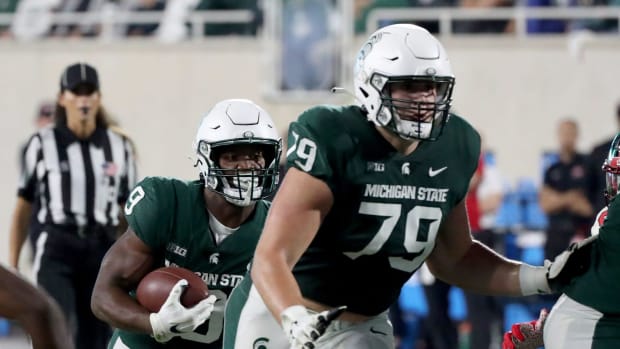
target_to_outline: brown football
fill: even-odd
[[[188,284],[181,296],[181,302],[184,307],[191,307],[207,297],[209,293],[205,282],[195,273],[187,269],[179,267],[163,267],[152,271],[145,276],[140,282],[136,290],[136,297],[138,302],[147,309],[152,312],[158,312],[165,301],[173,287],[179,280],[183,279],[187,280]]]

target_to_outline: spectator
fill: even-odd
[[[214,35],[249,35],[253,36],[257,34],[257,31],[262,21],[262,14],[258,6],[258,0],[238,0],[234,1],[226,0],[201,0],[196,9],[197,10],[249,10],[253,12],[255,18],[249,23],[228,23],[206,24],[204,28],[204,34],[209,36]]]
[[[570,31],[587,30],[597,32],[608,32],[617,30],[618,20],[611,18],[572,19],[568,24],[568,28]],[[570,0],[569,3],[571,7],[600,7],[610,5],[612,4],[614,0]]]
[[[157,29],[160,23],[130,23],[126,30],[126,36],[151,36]],[[161,0],[140,0],[137,6],[131,10],[135,12],[160,11],[164,11],[165,7],[165,1]]]
[[[527,32],[533,34],[564,33],[566,29],[566,25],[564,20],[556,19],[535,18],[531,18],[526,21]],[[561,6],[566,0],[525,0],[525,7],[552,7]]]
[[[129,139],[112,128],[102,106],[98,74],[94,67],[84,63],[77,63],[67,67],[61,76],[55,116],[56,126],[42,129],[33,135],[27,146],[25,156],[25,166],[18,189],[18,196],[10,232],[9,260],[12,266],[17,269],[21,249],[27,236],[28,227],[34,204],[39,210],[36,214],[42,229],[36,243],[33,271],[36,282],[50,294],[59,304],[72,327],[77,349],[105,349],[111,332],[107,324],[96,319],[90,310],[90,297],[102,258],[112,244],[119,228],[125,226],[121,208],[136,180],[133,148]]]
[[[454,31],[457,33],[505,33],[514,31],[514,25],[512,21],[503,19],[489,20],[481,20],[462,20],[454,21]],[[514,0],[485,0],[481,1],[477,0],[460,0],[460,7],[465,8],[497,8],[510,7],[514,6]]]
[[[606,188],[605,173],[601,171],[601,165],[607,157],[612,140],[613,142],[613,137],[612,137],[600,143],[594,147],[589,156],[588,184],[589,188],[588,192],[590,201],[593,207],[593,212],[598,212],[607,205],[602,194]],[[620,132],[620,101],[616,107],[615,115],[616,121],[616,127]]]
[[[157,38],[161,41],[167,43],[177,42],[187,38],[188,36],[188,27],[186,26],[186,22],[191,12],[198,5],[198,0],[175,0],[177,1],[167,2],[160,25],[156,31]]]
[[[34,40],[48,35],[52,24],[52,10],[61,3],[61,0],[21,0],[18,3],[14,19],[11,25],[11,33],[19,40]]]
[[[547,169],[544,176],[544,181],[540,196],[540,204],[543,211],[548,215],[549,223],[546,234],[545,253],[545,258],[551,260],[565,249],[573,239],[581,239],[585,237],[594,211],[587,197],[587,157],[575,151],[578,137],[578,125],[573,119],[564,119],[558,125],[559,161]]]
[[[375,9],[382,8],[416,7],[441,7],[454,6],[457,0],[377,0],[373,1],[359,1],[356,8],[355,27],[355,33],[359,34],[367,32],[366,23],[367,19],[370,12]],[[439,21],[415,21],[415,24],[423,27],[433,33],[439,33]],[[377,24],[381,27],[395,23],[395,21],[384,21]]]
[[[0,14],[11,14],[15,13],[17,6],[19,0],[0,0]],[[0,39],[7,38],[12,36],[10,29],[10,25],[4,25],[0,24]]]
[[[90,37],[97,36],[101,30],[99,13],[106,0],[61,0],[61,3],[57,10],[59,12],[73,13],[80,18],[79,24],[58,25],[52,29],[52,35],[62,37]]]

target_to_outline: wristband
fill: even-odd
[[[536,267],[524,263],[520,265],[519,274],[519,281],[521,293],[524,296],[539,294],[547,294],[551,293],[547,279],[547,267]]]

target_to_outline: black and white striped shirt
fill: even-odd
[[[30,139],[25,152],[25,164],[20,180],[18,195],[30,202],[38,199],[40,206],[36,219],[42,224],[46,224],[81,227],[88,226],[116,226],[119,222],[118,216],[120,207],[126,200],[136,181],[136,173],[133,148],[131,142],[125,137],[108,128],[97,127],[91,136],[83,140],[77,138],[63,123],[52,127],[47,127],[39,131]]]

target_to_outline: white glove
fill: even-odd
[[[151,313],[149,318],[152,329],[154,339],[161,343],[167,342],[173,338],[187,332],[192,332],[209,318],[214,308],[216,297],[212,295],[201,301],[191,308],[186,308],[180,303],[180,298],[185,288],[188,284],[187,280],[183,279],[177,282],[170,292],[168,297],[162,306],[158,313]]]
[[[325,332],[330,323],[334,320],[346,310],[346,306],[338,307],[318,313],[313,312],[301,305],[294,305],[285,309],[281,314],[282,326],[290,343],[292,349],[315,349],[315,343]]]

